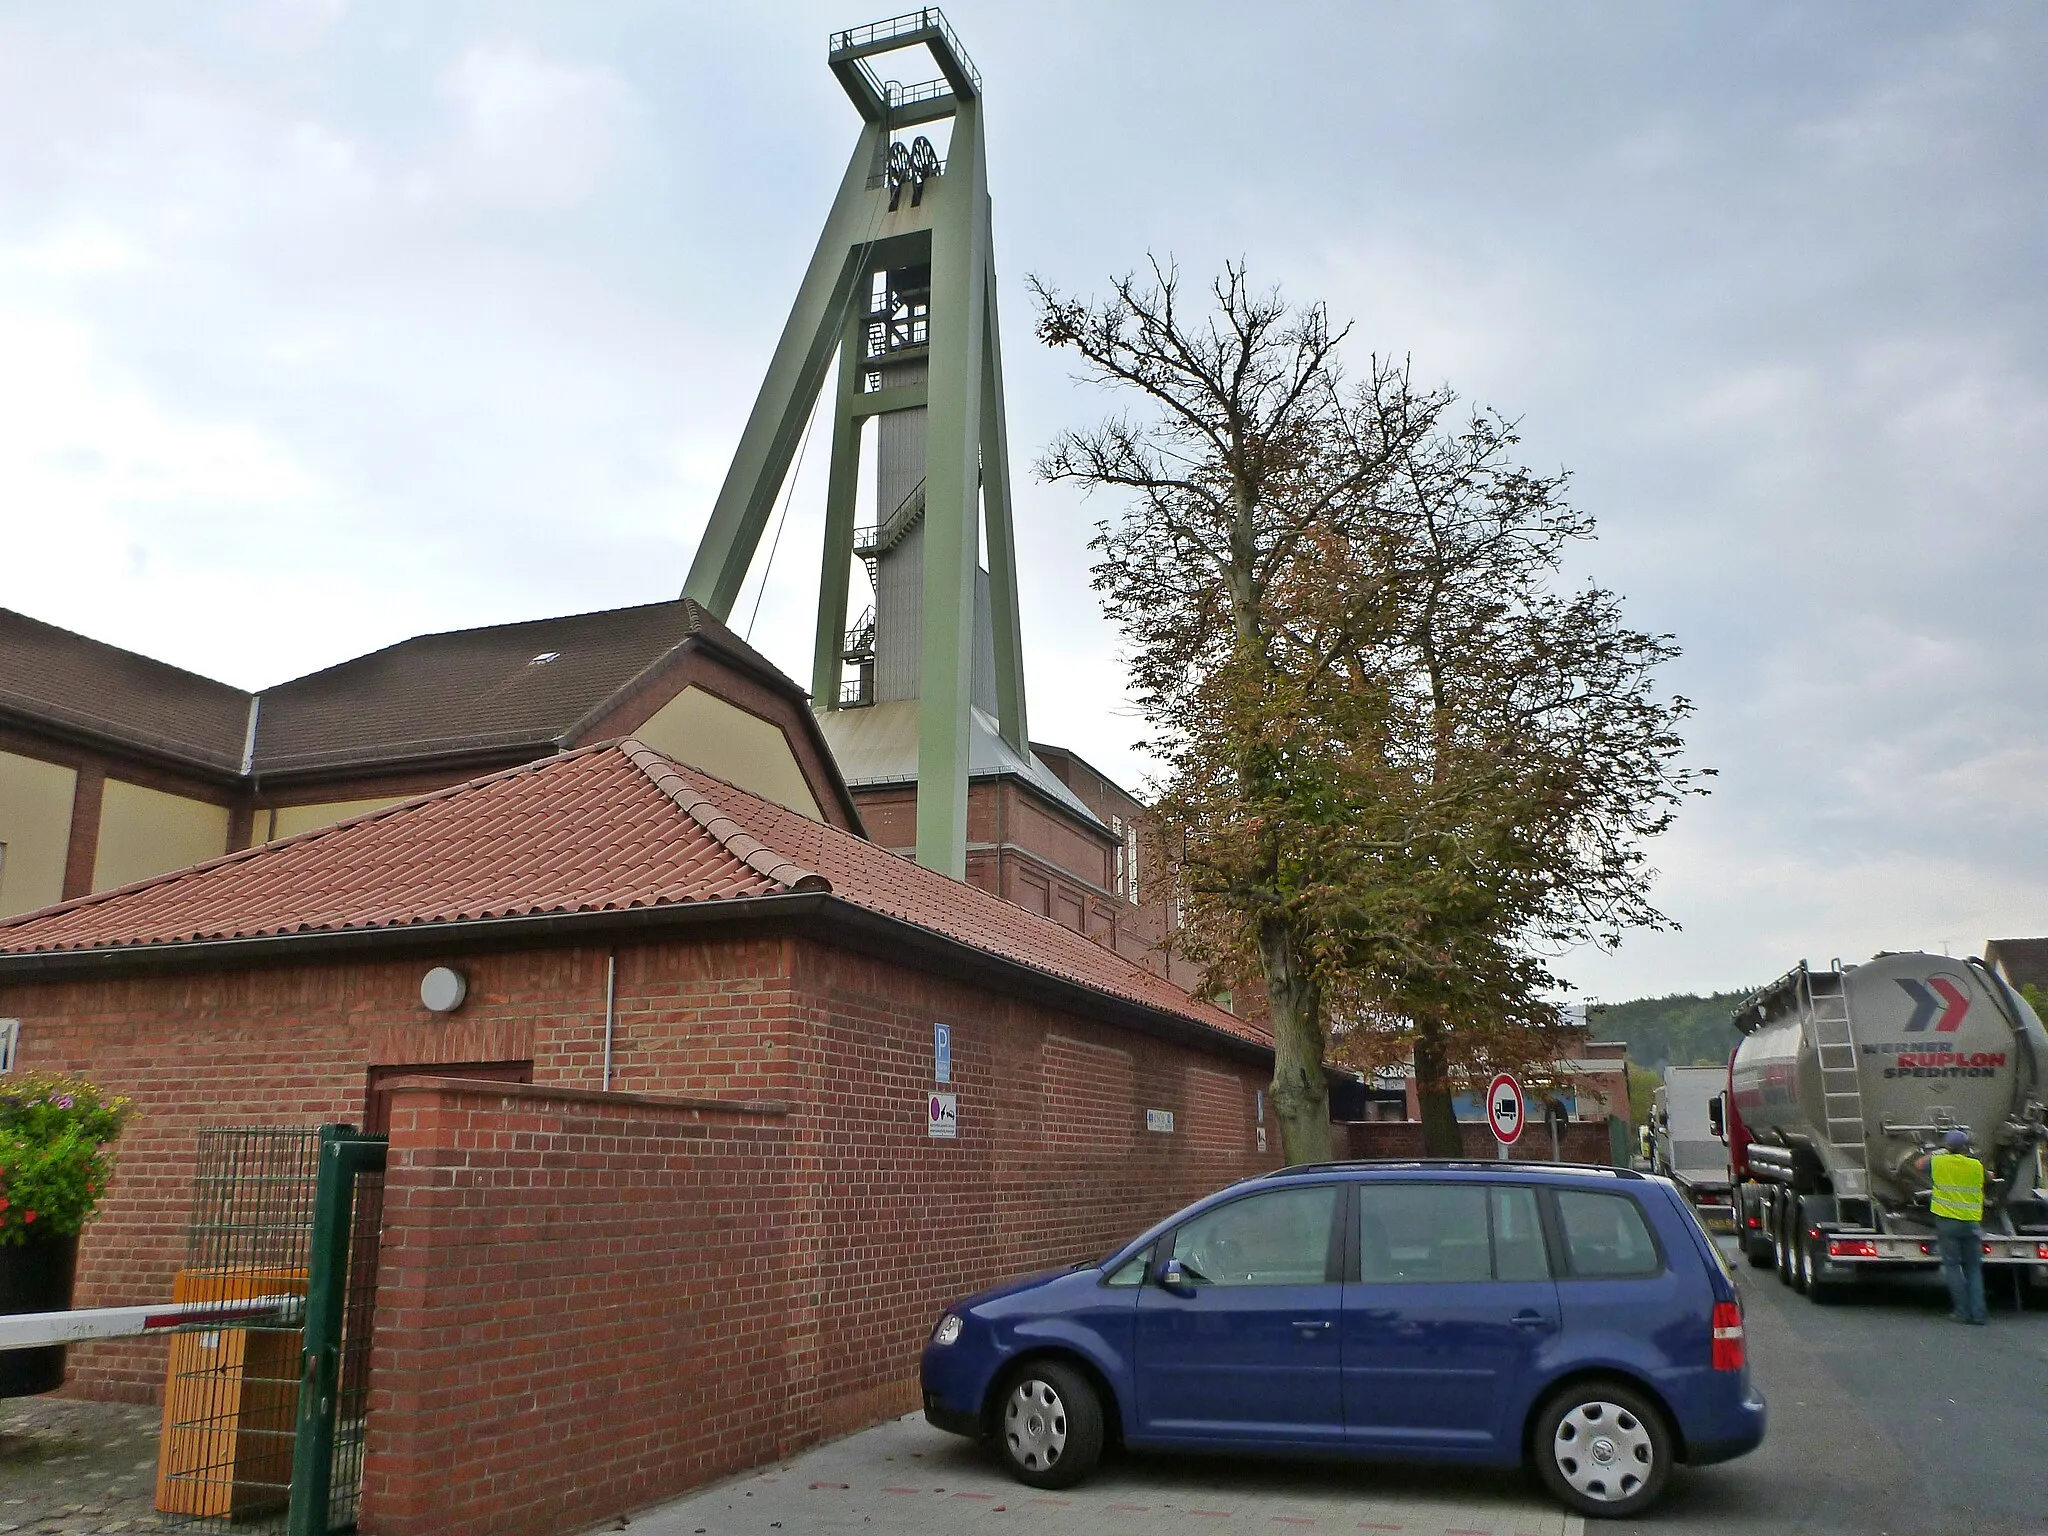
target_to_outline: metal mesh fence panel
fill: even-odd
[[[329,1531],[353,1530],[359,1511],[365,1441],[372,1320],[374,1315],[385,1173],[380,1169],[356,1174],[345,1283],[328,1520]]]
[[[279,1529],[288,1504],[303,1332],[288,1315],[276,1323],[179,1330],[171,1340],[156,1502],[168,1525],[191,1529],[251,1532]],[[175,1301],[237,1300],[273,1296],[306,1296],[320,1133],[314,1128],[209,1129],[200,1133],[186,1261],[174,1284]]]

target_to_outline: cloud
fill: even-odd
[[[559,63],[518,44],[492,44],[469,47],[442,76],[441,89],[458,113],[458,139],[414,187],[416,192],[443,193],[522,211],[556,209],[586,201],[615,163],[624,122],[634,109],[634,92],[617,74],[605,67]]]
[[[2048,680],[2037,616],[2048,570],[2037,466],[2048,454],[2048,238],[2033,159],[2047,127],[2048,21],[2027,8],[1953,10],[1789,4],[1666,14],[1620,29],[1599,5],[1286,5],[1255,18],[1219,0],[1154,12],[1055,1],[964,19],[986,77],[1033,728],[1135,783],[1144,773],[1112,628],[1087,585],[1089,532],[1116,504],[1033,483],[1025,466],[1050,437],[1116,407],[1031,342],[1024,272],[1085,294],[1158,249],[1198,281],[1228,257],[1360,321],[1355,348],[1413,355],[1417,372],[1522,418],[1529,461],[1564,467],[1603,535],[1573,568],[1622,592],[1632,620],[1685,644],[1668,684],[1698,700],[1693,754],[1723,776],[1652,854],[1681,935],[1632,938],[1619,957],[1567,956],[1563,971],[1608,998],[1754,981],[1799,958],[2048,926]],[[677,591],[857,129],[819,55],[839,12],[821,2],[685,17],[666,7],[366,7],[302,0],[245,8],[114,3],[0,10],[0,510],[11,532],[0,602],[233,681],[259,685],[415,632],[660,598]],[[757,643],[807,681],[825,445],[815,434],[773,572],[757,567]]]

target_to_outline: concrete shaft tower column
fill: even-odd
[[[929,8],[831,36],[827,60],[864,120],[862,130],[693,562],[683,593],[725,618],[735,602],[835,353],[838,364],[812,682],[813,703],[829,729],[840,712],[875,709],[877,719],[915,709],[916,857],[926,866],[964,878],[969,767],[978,711],[995,719],[1002,748],[1030,763],[1017,609],[1014,545],[980,78],[940,10]],[[940,77],[907,87],[877,75],[874,61],[920,49],[936,64]],[[857,518],[862,432],[877,421],[874,518]],[[876,594],[872,611],[848,626],[848,591],[854,557],[863,559]],[[943,160],[920,126],[949,120],[952,134]]]

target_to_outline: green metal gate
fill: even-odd
[[[322,1536],[356,1529],[362,1478],[369,1359],[388,1138],[337,1124],[321,1127],[311,1236],[303,1355],[286,1536]]]

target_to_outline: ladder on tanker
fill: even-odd
[[[1807,976],[1808,1016],[1820,1071],[1830,1167],[1839,1196],[1864,1199],[1868,1193],[1867,1141],[1854,1035],[1846,995],[1846,978],[1839,971]]]

